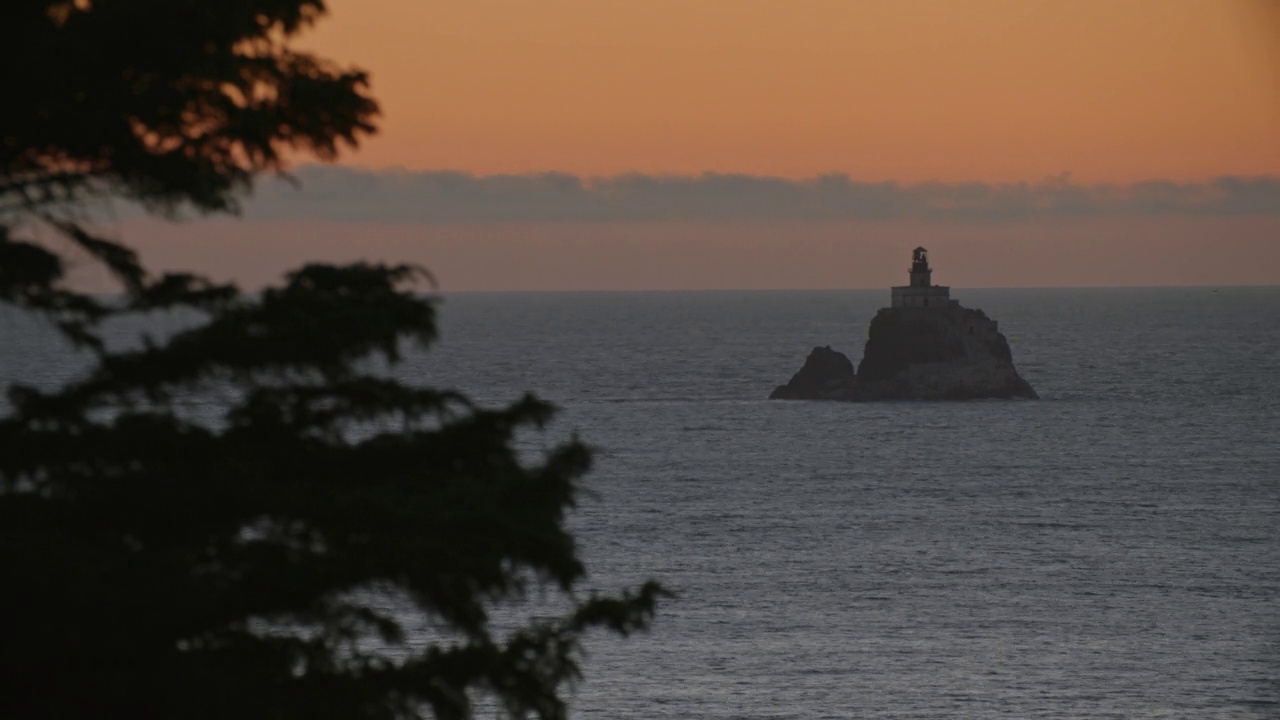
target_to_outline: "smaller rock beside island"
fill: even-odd
[[[930,284],[931,274],[924,247],[914,250],[910,285],[893,288],[892,307],[881,309],[871,323],[868,340],[856,372],[846,356],[828,347],[815,347],[798,373],[786,385],[778,386],[769,399],[864,401],[906,399],[943,400],[1038,398],[1032,386],[1016,372],[1007,340],[998,330],[998,325],[980,310],[965,308],[949,297],[949,288]]]
[[[833,350],[829,346],[814,348],[801,368],[786,385],[776,387],[768,399],[852,399],[855,381],[855,372],[851,361],[843,354]]]

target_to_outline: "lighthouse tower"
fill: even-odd
[[[932,285],[931,278],[932,270],[928,263],[927,250],[923,247],[918,247],[913,251],[911,267],[909,271],[910,282],[909,286],[896,286],[891,289],[892,308],[918,307],[923,308],[944,308],[950,305],[949,287]]]

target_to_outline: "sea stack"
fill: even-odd
[[[827,346],[814,349],[799,372],[786,385],[778,386],[769,397],[773,399],[832,400],[858,401],[910,399],[931,400],[959,400],[989,398],[1038,398],[1033,388],[1016,372],[1007,340],[998,330],[996,321],[989,319],[981,310],[965,308],[950,297],[950,288],[933,284],[926,248],[920,247],[913,251],[909,285],[891,288],[891,307],[881,309],[872,321],[862,359],[855,372],[849,358]]]

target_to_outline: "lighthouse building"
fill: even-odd
[[[949,287],[932,285],[931,280],[932,271],[928,263],[927,250],[923,247],[917,247],[913,252],[913,261],[909,272],[910,285],[891,287],[892,307],[897,308],[933,307],[944,308],[950,305]]]

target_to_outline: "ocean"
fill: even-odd
[[[571,703],[573,717],[618,719],[841,718],[1280,718],[1280,288],[953,290],[953,297],[998,319],[1019,371],[1042,397],[1037,401],[835,403],[766,401],[769,391],[790,379],[814,345],[829,345],[858,362],[870,319],[888,300],[888,291],[450,294],[441,306],[442,340],[428,354],[411,357],[397,372],[416,382],[460,389],[488,404],[511,402],[528,390],[559,404],[563,412],[544,437],[524,438],[532,450],[576,432],[598,451],[582,504],[571,519],[595,587],[613,591],[655,577],[679,594],[662,605],[651,631],[625,640],[593,635]],[[76,363],[25,320],[0,317],[0,379],[49,384],[76,371]]]

